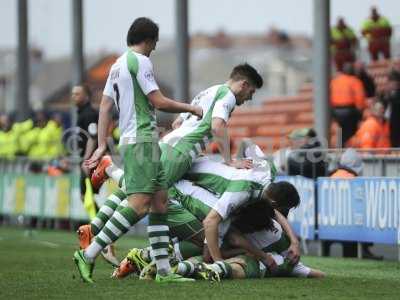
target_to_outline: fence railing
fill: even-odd
[[[306,177],[319,177],[317,176],[310,176],[305,173],[318,174],[319,171],[320,176],[326,176],[339,166],[340,158],[346,149],[338,148],[333,148],[331,149],[289,149],[286,151],[279,152],[274,155],[267,155],[268,158],[274,161],[282,162],[278,169],[281,175],[302,175]],[[364,177],[373,176],[392,176],[390,177],[400,176],[400,148],[385,148],[383,149],[355,149],[362,160],[362,174]],[[300,171],[295,174],[291,174],[290,172],[289,160],[297,160],[300,170]],[[315,169],[320,167],[323,162],[325,167],[325,172],[321,174],[320,170]]]

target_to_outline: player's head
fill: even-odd
[[[89,101],[90,101],[91,95],[91,91],[89,87],[85,84],[80,84],[82,85],[77,85],[73,86],[71,93],[71,97],[76,106],[80,106],[84,104]]]
[[[230,75],[230,81],[231,88],[236,97],[236,104],[239,105],[243,104],[246,100],[251,100],[253,95],[255,91],[263,86],[263,80],[259,73],[249,64],[245,63],[240,65],[235,66]]]
[[[275,214],[274,210],[268,202],[258,201],[247,206],[239,209],[237,213],[234,218],[233,224],[240,232],[245,233],[249,233],[262,230],[264,229],[269,230],[273,230],[273,223],[272,218],[274,218]]]
[[[262,196],[264,200],[269,203],[273,208],[277,210],[285,216],[287,216],[291,208],[297,207],[300,203],[300,197],[297,190],[294,185],[286,181],[280,181],[282,182],[271,183],[264,192]]]
[[[131,25],[128,31],[127,38],[127,46],[135,46],[140,45],[144,47],[145,53],[149,55],[155,48],[158,41],[159,33],[159,28],[157,24],[150,19],[145,17],[140,17],[135,20]]]

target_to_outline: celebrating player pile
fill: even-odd
[[[158,40],[158,26],[148,18],[135,19],[129,30],[127,38],[128,49],[111,68],[100,107],[98,143],[99,147],[86,163],[89,168],[96,168],[92,177],[93,184],[98,187],[108,176],[118,182],[120,188],[109,197],[90,225],[81,226],[79,234],[81,250],[74,253],[74,259],[83,280],[91,284],[95,259],[106,247],[114,242],[148,213],[149,219],[148,229],[150,249],[133,249],[114,274],[121,278],[129,271],[140,272],[143,278],[154,278],[156,282],[177,282],[194,281],[191,277],[218,280],[222,278],[252,278],[267,275],[287,275],[319,277],[324,275],[319,271],[309,269],[298,262],[300,256],[298,242],[285,217],[289,209],[299,204],[299,197],[295,188],[288,183],[272,183],[275,169],[259,155],[261,150],[254,145],[247,153],[254,152],[247,159],[232,161],[226,131],[227,121],[235,106],[250,100],[255,90],[263,85],[262,79],[255,69],[247,64],[236,66],[225,84],[210,87],[196,96],[190,105],[168,99],[158,90],[149,56],[154,49]],[[109,114],[114,104],[119,112],[120,148],[124,163],[123,171],[115,166],[109,157],[105,156],[107,129],[110,121]],[[173,125],[173,131],[158,141],[154,108],[169,112],[182,112]],[[207,157],[199,157],[213,136],[224,159],[223,163],[214,162]],[[168,250],[173,240],[173,251]],[[197,259],[185,260],[195,255]]]

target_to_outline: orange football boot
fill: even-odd
[[[106,155],[101,158],[101,159],[95,170],[93,172],[91,176],[91,182],[94,189],[95,190],[99,190],[99,189],[104,182],[108,179],[108,176],[104,170],[112,164],[112,160],[110,156]]]
[[[122,260],[118,268],[115,269],[112,275],[113,278],[122,279],[133,273],[138,273],[138,271],[137,267],[126,258]]]
[[[80,226],[78,230],[77,230],[79,242],[80,249],[86,249],[90,244],[93,237],[91,230],[91,225],[89,224],[85,225]]]

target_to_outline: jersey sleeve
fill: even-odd
[[[241,191],[239,192],[225,192],[217,202],[214,206],[213,209],[220,215],[223,220],[225,220],[229,217],[231,213],[241,206],[245,204],[249,199],[251,194],[247,191]]]
[[[153,66],[151,62],[147,57],[144,57],[139,60],[139,66],[137,75],[137,79],[138,83],[142,90],[145,95],[147,95],[151,92],[159,89],[154,77]]]
[[[103,95],[107,96],[114,100],[114,92],[111,80],[111,70],[110,72],[107,79],[106,84],[103,91]]]
[[[212,118],[220,118],[224,120],[227,123],[230,116],[230,115],[234,108],[236,103],[236,99],[232,93],[228,93],[221,99],[217,100],[213,109],[212,116]]]

